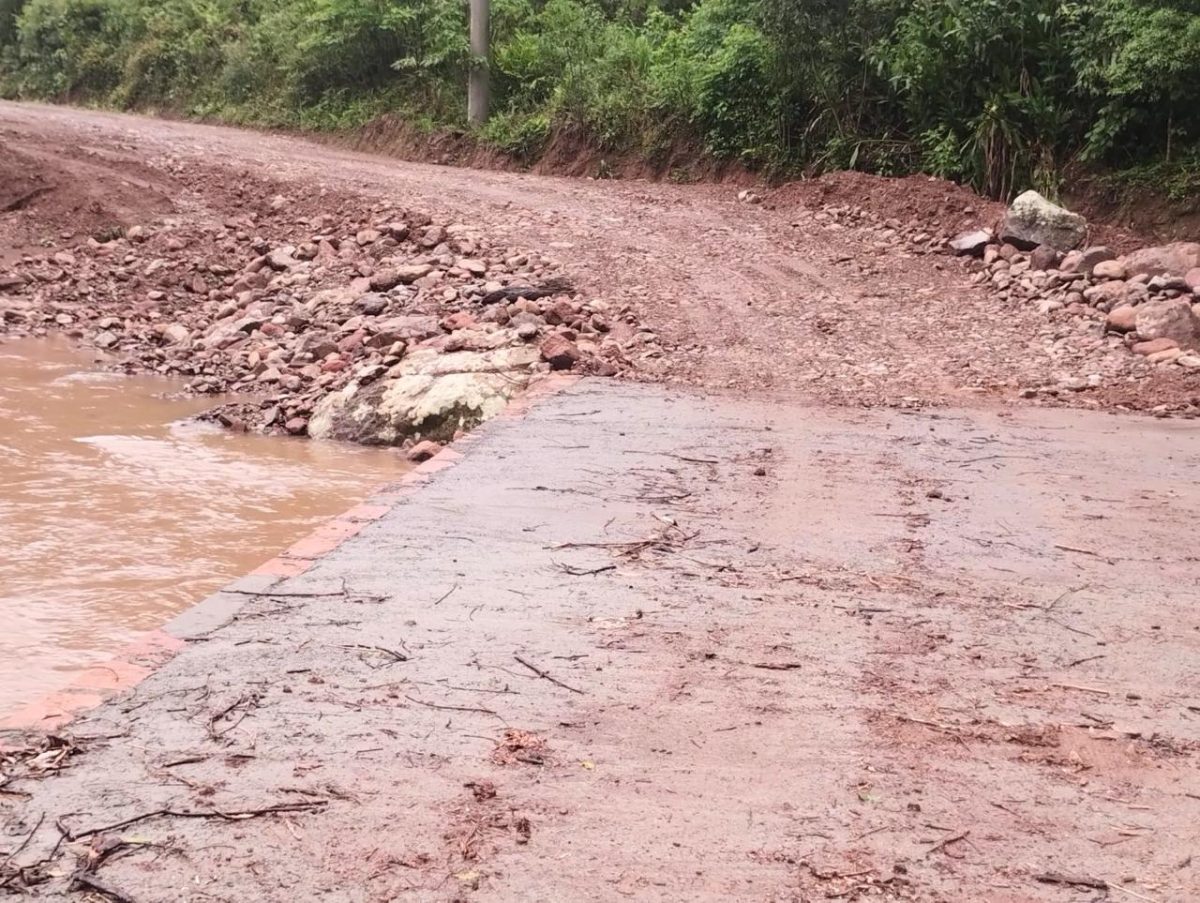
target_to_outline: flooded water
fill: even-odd
[[[174,381],[104,373],[65,344],[25,341],[0,345],[0,714],[69,682],[73,673],[111,656],[114,650],[282,550],[326,518],[347,509],[378,485],[397,478],[407,466],[398,452],[280,438],[250,437],[182,421],[212,402],[164,398],[180,388]]]

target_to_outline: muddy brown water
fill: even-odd
[[[115,650],[291,544],[321,521],[348,508],[380,484],[396,479],[408,466],[396,451],[233,434],[187,420],[212,402],[175,396],[181,385],[168,379],[123,376],[98,369],[87,356],[58,341],[23,341],[0,345],[0,713],[68,683],[75,672],[110,657]]]

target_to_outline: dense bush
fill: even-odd
[[[493,0],[495,117],[480,137],[531,160],[557,131],[567,130],[608,151],[652,156],[684,143],[717,158],[773,169],[854,167],[886,172],[924,170],[966,181],[1002,197],[1031,184],[1052,192],[1072,162],[1144,173],[1169,164],[1187,186],[1200,156],[1200,107],[1192,100],[1200,75],[1200,0]],[[0,88],[7,95],[74,100],[214,116],[245,122],[325,128],[350,127],[388,110],[432,126],[463,126],[467,67],[466,0],[0,0]]]

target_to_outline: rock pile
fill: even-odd
[[[447,439],[496,412],[513,393],[552,369],[614,376],[630,367],[630,356],[647,353],[646,336],[630,311],[578,296],[549,258],[497,248],[465,224],[438,222],[421,212],[390,207],[297,217],[288,197],[264,198],[258,209],[210,223],[169,222],[158,228],[134,226],[122,237],[28,257],[0,273],[0,335],[38,335],[57,330],[87,340],[130,370],[188,377],[193,393],[257,396],[217,409],[220,420],[234,427],[400,445]]]
[[[974,234],[962,236],[951,245],[957,253],[979,255],[982,268],[972,278],[1002,301],[1035,304],[1043,314],[1063,313],[1098,321],[1106,332],[1123,337],[1120,342],[1155,365],[1171,363],[1194,370],[1200,367],[1200,243],[1178,243],[1140,250],[1121,257],[1106,247],[1096,246],[1064,252],[1043,243],[1026,254],[1011,243],[991,240],[983,242]]]

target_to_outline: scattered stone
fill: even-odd
[[[1062,256],[1059,251],[1048,245],[1042,244],[1033,250],[1030,256],[1031,269],[1039,271],[1046,271],[1051,269],[1057,265]]]
[[[1099,261],[1092,270],[1092,274],[1096,279],[1119,280],[1123,281],[1127,275],[1124,263],[1119,260],[1114,259]]]
[[[541,358],[549,364],[553,370],[568,370],[573,368],[580,360],[582,356],[578,346],[573,342],[560,335],[552,335],[543,342],[540,349]]]
[[[1152,355],[1160,352],[1179,348],[1178,343],[1172,339],[1166,338],[1155,339],[1136,343],[1132,346],[1132,351],[1136,354],[1146,356]]]
[[[406,456],[409,461],[419,463],[431,459],[443,450],[443,444],[429,440],[423,440],[414,445],[407,453]]]
[[[1200,243],[1184,242],[1177,242],[1162,246],[1142,249],[1127,255],[1124,259],[1126,270],[1130,276],[1141,275],[1151,277],[1167,274],[1181,276],[1194,269],[1200,268]]]
[[[1035,191],[1030,190],[1020,195],[1011,204],[1004,219],[1000,235],[1003,240],[1025,250],[1032,250],[1041,244],[1065,252],[1077,247],[1085,240],[1087,232],[1087,222],[1082,216],[1051,203]]]
[[[964,233],[949,242],[951,248],[958,256],[967,256],[982,257],[994,237],[991,231],[986,229],[982,229]]]
[[[1136,327],[1137,308],[1130,305],[1123,305],[1112,310],[1106,317],[1106,327],[1111,331],[1121,333],[1133,332]]]
[[[162,336],[165,341],[171,344],[182,344],[188,341],[191,335],[190,331],[184,326],[180,324],[172,324],[165,327],[162,331]]]
[[[1136,321],[1136,330],[1139,338],[1145,342],[1157,339],[1170,339],[1183,348],[1193,348],[1200,344],[1200,323],[1188,300],[1180,298],[1147,303],[1139,306]]]

